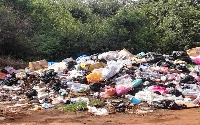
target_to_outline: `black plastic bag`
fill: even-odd
[[[18,79],[16,79],[15,73],[12,73],[12,74],[11,78],[5,78],[2,83],[3,84],[8,86],[12,86],[13,84],[17,84]]]
[[[50,81],[55,79],[56,73],[55,71],[54,73],[54,69],[50,69],[45,71],[44,71],[41,76],[40,79],[40,80],[46,84],[50,82]]]
[[[172,58],[173,56],[174,60],[178,59],[184,61],[186,61],[188,63],[192,63],[192,61],[188,54],[184,51],[173,51],[172,54]]]
[[[146,59],[148,63],[155,63],[161,61],[159,60],[163,60],[164,62],[165,59],[163,55],[155,52],[148,52],[150,53],[146,53]]]
[[[37,96],[38,92],[34,89],[30,89],[32,90],[28,90],[26,93],[27,98],[30,100],[34,99],[33,98],[33,96]]]
[[[71,61],[67,63],[67,69],[70,70],[71,70],[75,69],[75,65],[78,64],[74,61]]]
[[[179,82],[184,83],[191,84],[195,84],[196,82],[193,76],[189,75],[186,75],[186,77],[181,79],[181,81]]]
[[[100,82],[94,82],[89,85],[90,89],[91,90],[97,92],[99,92],[101,88],[105,87],[105,84]]]
[[[179,105],[174,102],[176,101],[168,100],[163,100],[159,102],[153,102],[154,107],[157,108],[162,109],[166,109],[179,110],[185,108],[185,105]]]

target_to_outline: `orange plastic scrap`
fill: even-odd
[[[102,77],[102,73],[99,71],[93,71],[93,72],[86,76],[88,83],[96,82],[98,81],[102,81],[105,79]]]
[[[108,96],[112,96],[116,94],[116,88],[115,88],[108,86],[105,92],[105,95]]]
[[[4,79],[6,75],[6,74],[0,71],[0,79]]]

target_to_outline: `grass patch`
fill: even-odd
[[[185,65],[189,68],[194,68],[195,66],[195,64],[187,64]]]
[[[97,108],[105,106],[105,102],[98,100],[93,100],[91,101],[90,101],[88,105],[91,106],[97,107]]]
[[[69,104],[62,107],[63,110],[66,111],[77,111],[80,110],[78,111],[82,110],[86,110],[87,108],[87,104],[84,102],[78,102],[74,104]]]
[[[83,102],[78,102],[74,104],[72,104],[64,105],[56,107],[56,109],[61,109],[65,111],[83,111],[87,110],[87,103]],[[90,101],[88,105],[93,107],[93,106],[98,108],[101,107],[105,106],[105,102],[98,100],[94,100]]]

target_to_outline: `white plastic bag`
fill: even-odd
[[[108,115],[108,113],[107,109],[103,108],[98,108],[98,109],[95,107],[87,106],[88,110],[88,112],[92,113],[96,115]]]

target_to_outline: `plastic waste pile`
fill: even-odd
[[[169,55],[152,52],[146,53],[142,52],[136,55],[132,54],[125,49],[119,51],[112,51],[91,55],[90,56],[84,55],[81,56],[76,59],[68,58],[65,59],[61,62],[48,62],[44,60],[29,63],[29,67],[25,69],[16,70],[9,66],[1,69],[0,94],[0,104],[5,105],[11,104],[8,106],[11,107],[26,106],[33,110],[38,110],[51,108],[61,104],[66,105],[75,104],[79,102],[84,102],[89,113],[97,115],[107,115],[112,112],[136,112],[138,108],[145,107],[150,109],[146,112],[151,112],[153,108],[170,109],[176,110],[193,107],[198,107],[200,103],[200,71],[199,62],[183,51],[174,51]],[[92,100],[99,99],[104,101],[105,105],[101,106],[89,105]]]

